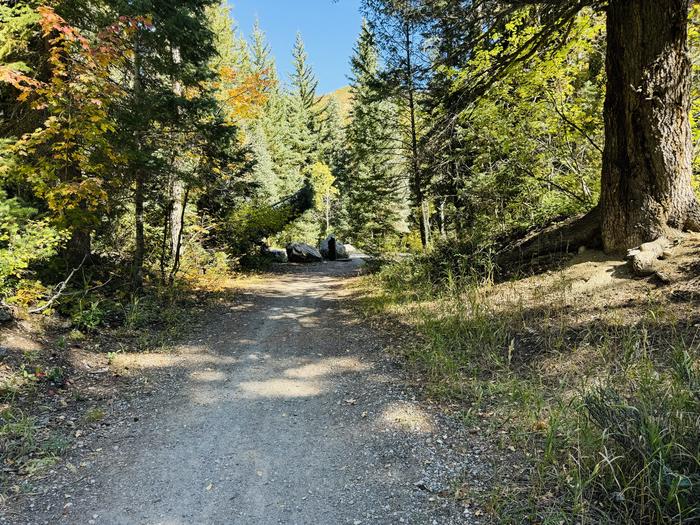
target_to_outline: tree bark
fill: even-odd
[[[413,200],[420,208],[419,224],[422,246],[425,251],[430,244],[430,220],[421,177],[419,159],[415,90],[412,50],[411,29],[410,24],[407,20],[404,24],[405,68],[407,100],[409,112],[410,136],[411,147],[410,154],[411,173],[410,178],[410,186]]]
[[[185,186],[183,181],[176,176],[172,179],[171,188],[170,227],[170,243],[171,251],[170,256],[173,263],[178,256],[181,244],[181,239],[183,227],[183,222],[184,212],[183,199],[185,192]]]
[[[189,195],[189,190],[184,190],[184,184],[182,188],[183,194],[179,205],[180,216],[177,221],[178,229],[178,233],[177,237],[173,236],[173,242],[175,242],[173,253],[173,262],[169,277],[169,284],[172,285],[179,270],[180,266],[182,250],[182,233],[184,226],[185,212],[187,207]]]
[[[132,286],[133,290],[140,290],[143,286],[143,267],[145,251],[144,220],[144,189],[143,172],[138,168],[135,179],[134,201],[135,209],[135,241],[134,256],[132,274]]]
[[[145,252],[144,219],[144,173],[141,166],[137,166],[135,170],[134,206],[135,210],[134,214],[135,224],[135,241],[132,272],[132,289],[136,291],[143,287],[143,267]],[[134,96],[136,100],[140,100],[143,95],[143,85],[141,75],[141,53],[137,42],[134,51],[134,73],[133,86]],[[140,139],[137,144],[137,148],[142,148]],[[138,162],[142,162],[140,158]]]
[[[178,171],[178,152],[176,147],[173,151],[174,167],[174,172],[171,180],[170,195],[171,200],[170,217],[170,257],[173,265],[170,274],[172,277],[177,271],[177,267],[179,263],[182,235],[183,231],[185,207],[183,201],[185,193],[185,183],[180,179]],[[182,83],[175,75],[179,72],[175,72],[172,79],[172,88],[175,95],[180,98],[184,95],[184,91]],[[172,53],[172,60],[176,70],[182,62],[180,52],[178,48],[173,48]],[[180,110],[178,101],[177,115],[176,122],[179,121]]]
[[[607,12],[607,89],[605,105],[605,144],[600,205],[603,247],[607,252],[619,252],[666,235],[673,230],[700,228],[700,211],[691,186],[692,162],[692,144],[689,118],[691,82],[691,65],[688,54],[688,0],[611,0]]]
[[[65,248],[65,257],[66,263],[69,268],[74,268],[81,264],[90,257],[92,248],[91,237],[93,227],[89,225],[89,221],[84,222],[80,221],[76,221],[70,228],[71,232],[71,237],[69,238]],[[81,171],[77,165],[72,165],[67,168],[65,182],[81,180]],[[80,217],[86,218],[90,216],[90,212],[84,202],[78,205],[80,212]]]
[[[73,268],[79,265],[91,256],[91,228],[84,226],[75,226],[71,232],[71,236],[66,245],[65,254],[66,263],[69,268]]]
[[[420,218],[421,236],[422,241],[424,249],[430,246],[432,241],[431,236],[430,207],[430,203],[424,196],[420,202],[420,206],[421,214]]]
[[[440,201],[439,208],[439,213],[438,217],[439,225],[440,237],[444,240],[447,238],[446,223],[445,205],[447,199],[443,196]]]

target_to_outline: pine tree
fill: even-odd
[[[160,254],[161,279],[172,282],[179,265],[185,212],[199,173],[193,152],[204,145],[205,138],[213,128],[219,126],[216,100],[210,87],[217,74],[210,67],[216,53],[215,38],[206,13],[218,3],[213,0],[187,0],[173,4],[164,0],[151,0],[137,3],[122,0],[109,3],[108,18],[142,16],[150,20],[153,29],[139,31],[134,43],[134,51],[128,74],[123,77],[124,87],[129,93],[126,104],[121,108],[119,118],[121,123],[119,140],[130,156],[124,172],[134,178],[135,238],[133,284],[138,289],[143,279],[143,265],[146,254]],[[146,238],[144,222],[162,220],[163,235],[150,239]],[[157,126],[162,132],[155,134],[148,132]]]
[[[430,54],[425,52],[427,43],[424,37],[425,26],[424,13],[426,9],[424,0],[364,0],[371,18],[371,26],[378,49],[381,53],[382,67],[380,78],[384,92],[383,96],[392,98],[400,110],[400,117],[396,123],[402,130],[400,149],[409,175],[408,179],[415,219],[415,223],[419,226],[423,248],[427,248],[431,243],[432,230],[431,225],[429,188],[431,181],[423,168],[424,154],[421,144],[425,133],[422,123],[422,112],[421,101],[426,81],[433,73],[427,58]]]
[[[298,190],[303,185],[305,170],[317,159],[315,138],[308,126],[309,114],[298,91],[284,95],[282,101],[283,105],[284,117],[280,138],[283,145],[280,149],[281,156],[279,160],[279,193],[283,196],[288,195]]]
[[[345,138],[344,125],[339,102],[332,96],[327,105],[327,116],[323,123],[320,134],[321,134],[320,156],[323,162],[328,165],[335,176],[338,177],[343,171],[345,167]]]
[[[316,105],[318,82],[308,62],[308,57],[301,34],[297,33],[294,47],[292,52],[294,63],[294,69],[291,75],[292,92],[299,97],[301,103],[305,109],[309,112],[309,116],[313,116],[313,111]],[[315,128],[309,127],[313,130]]]
[[[214,36],[214,42],[216,53],[211,60],[210,67],[215,71],[221,71],[222,67],[231,67],[241,71],[251,71],[253,67],[249,55],[245,39],[235,32],[236,23],[226,2],[222,2],[207,9],[207,16],[211,30]]]
[[[284,172],[286,163],[290,155],[289,146],[286,140],[285,127],[286,118],[284,97],[277,88],[273,88],[268,95],[267,101],[261,115],[253,124],[252,134],[260,139],[260,147],[265,149],[270,157],[270,163],[264,168],[258,165],[258,174],[257,179],[268,181],[262,185],[267,188],[269,203],[273,204],[279,201],[284,195],[280,182],[280,174]]]
[[[255,162],[252,172],[254,182],[259,196],[270,204],[277,202],[280,198],[278,184],[278,176],[275,170],[275,166],[273,158],[269,148],[268,141],[263,127],[258,120],[251,124],[246,132],[247,138],[247,143],[250,149]]]
[[[360,35],[351,64],[352,68],[351,90],[353,99],[349,125],[346,132],[349,147],[347,171],[340,187],[348,219],[348,238],[358,245],[367,249],[377,249],[397,235],[400,218],[399,212],[404,202],[400,191],[401,179],[397,168],[399,161],[395,154],[393,130],[387,123],[396,121],[396,110],[389,102],[383,101],[376,91],[376,77],[378,70],[378,56],[374,37],[367,23],[363,23]]]
[[[274,204],[281,199],[279,184],[279,159],[285,156],[280,153],[284,146],[280,139],[280,127],[284,116],[281,106],[279,82],[274,58],[264,32],[256,19],[253,26],[248,46],[248,53],[250,65],[250,74],[258,77],[263,83],[265,102],[259,115],[245,125],[247,140],[256,163],[253,172],[254,181],[259,191],[259,196],[269,204]]]
[[[322,128],[327,117],[327,107],[319,98],[317,93],[318,82],[312,69],[308,62],[308,57],[301,34],[297,33],[295,44],[293,50],[294,69],[291,75],[291,95],[299,100],[295,103],[300,106],[299,110],[305,113],[306,124],[312,136],[315,157],[317,158],[321,148],[322,138]]]
[[[266,36],[259,24],[259,20],[256,19],[253,26],[249,48],[249,52],[252,71],[261,75],[266,79],[269,93],[279,88],[279,80],[277,75],[276,66],[269,43],[267,41]]]

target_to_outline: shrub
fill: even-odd
[[[24,205],[21,201],[15,198],[8,198],[6,193],[0,189],[0,294],[6,296],[11,295],[12,290],[16,288],[20,280],[28,274],[32,265],[47,260],[56,254],[57,249],[64,238],[64,234],[51,226],[44,220],[37,218],[38,213],[36,209]]]
[[[223,231],[221,240],[228,248],[229,253],[233,256],[238,257],[252,251],[261,240],[284,229],[288,219],[289,211],[286,207],[276,209],[269,206],[252,203],[242,206],[231,213],[228,217]]]

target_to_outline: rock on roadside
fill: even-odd
[[[324,258],[329,259],[330,257],[329,244],[333,236],[329,236],[321,242],[319,251]],[[345,245],[336,240],[336,259],[348,259],[348,251]]]
[[[280,263],[288,263],[288,256],[286,251],[279,249],[269,249],[264,252],[268,256],[275,262]]]
[[[286,247],[286,251],[289,262],[305,263],[322,262],[323,258],[320,252],[310,245],[302,243],[289,243]]]

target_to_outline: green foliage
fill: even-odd
[[[87,410],[83,417],[84,421],[88,423],[96,423],[100,421],[106,417],[106,412],[102,408],[94,407],[88,410]]]
[[[104,324],[107,314],[102,301],[89,298],[79,300],[75,311],[72,316],[72,320],[73,324],[77,329],[88,332],[93,331],[100,327]]]
[[[3,3],[0,7],[0,20],[4,21],[0,29],[0,63],[22,72],[28,72],[29,68],[27,61],[31,53],[29,44],[29,40],[35,35],[37,25],[40,16],[36,10],[36,2],[19,1],[11,3]]]
[[[636,365],[634,373],[638,386],[624,397],[613,387],[597,389],[585,396],[583,404],[598,438],[598,448],[584,451],[587,462],[582,464],[582,475],[592,496],[604,503],[609,516],[618,516],[620,520],[653,523],[690,522],[700,519],[700,441],[697,436],[697,422],[700,417],[700,399],[692,383],[692,376],[697,377],[697,370],[690,370],[691,376],[673,374],[673,370],[658,370],[650,360]]]
[[[322,119],[323,107],[319,112],[317,97],[317,92],[318,82],[311,68],[308,63],[308,57],[301,34],[297,33],[294,47],[292,53],[294,64],[294,69],[291,75],[292,95],[298,99],[298,105],[304,109],[302,113],[306,120],[306,124],[311,134],[318,134],[319,123]]]
[[[331,226],[331,217],[334,201],[336,201],[339,191],[335,185],[336,179],[327,165],[321,162],[316,162],[309,168],[309,177],[314,190],[314,210],[319,218],[318,221],[322,226],[323,231],[326,235],[330,232]]]
[[[602,65],[604,50],[602,18],[584,10],[570,29],[566,43],[551,53],[539,53],[498,81],[466,111],[457,114],[458,126],[452,130],[451,141],[430,143],[432,162],[445,163],[451,167],[446,177],[434,176],[436,190],[448,196],[451,213],[458,215],[449,221],[463,228],[467,227],[485,237],[499,235],[545,223],[554,217],[567,216],[590,209],[597,201],[601,164],[602,130],[602,110],[604,78]],[[459,68],[440,68],[435,90],[442,89],[441,83],[447,83],[455,90],[462,90],[473,78],[491,69],[500,49],[484,45],[476,49],[472,60]],[[532,24],[532,12],[523,9],[509,21],[502,45],[515,48],[524,44],[539,28]],[[456,109],[443,105],[431,117],[438,120]]]
[[[232,212],[227,221],[226,233],[227,243],[232,254],[237,255],[247,254],[260,242],[267,237],[283,230],[288,223],[289,209],[285,207],[273,208],[260,203],[255,203],[242,206]]]
[[[110,165],[118,161],[116,153],[111,147],[107,136],[116,129],[108,111],[109,107],[120,95],[120,91],[109,78],[113,68],[119,66],[130,26],[117,23],[107,33],[101,33],[93,43],[50,8],[40,6],[38,22],[48,45],[47,65],[51,77],[45,82],[25,76],[20,83],[5,79],[21,92],[17,97],[20,104],[28,100],[32,108],[45,116],[43,125],[31,132],[23,135],[12,146],[10,153],[18,158],[8,171],[8,177],[13,180],[27,182],[36,196],[44,200],[59,226],[74,230],[93,229],[99,221],[98,209],[106,206],[108,199]]]
[[[692,63],[692,105],[690,114],[693,133],[693,142],[696,146],[694,152],[693,164],[694,168],[694,177],[693,182],[696,193],[700,187],[700,150],[697,146],[700,142],[700,5],[694,4],[690,7],[689,18],[689,40],[690,56]]]
[[[20,278],[26,278],[32,265],[47,260],[56,254],[57,249],[65,237],[45,220],[37,218],[37,210],[22,204],[18,198],[7,198],[6,193],[0,189],[0,295],[7,297]]]
[[[291,242],[301,242],[309,244],[313,246],[317,245],[323,233],[322,227],[318,220],[315,212],[311,211],[307,211],[294,221],[287,224],[281,232],[273,237],[273,244],[284,246]]]
[[[399,115],[392,103],[382,99],[382,93],[377,91],[376,82],[379,67],[377,50],[373,35],[368,25],[364,23],[352,62],[353,79],[351,83],[352,105],[349,124],[345,134],[348,142],[347,163],[340,182],[347,223],[344,237],[357,246],[368,251],[380,250],[384,245],[396,237],[401,226],[400,209],[405,206],[406,197],[401,191],[401,184],[405,179],[398,168],[400,161],[393,144],[397,139],[391,126],[387,126],[387,122],[395,121]]]
[[[70,443],[66,437],[60,434],[44,434],[40,433],[34,418],[28,416],[19,410],[3,409],[0,413],[0,453],[4,459],[5,468],[0,476],[0,481],[4,478],[8,469],[28,474],[34,474],[56,463],[56,457],[65,451]]]

